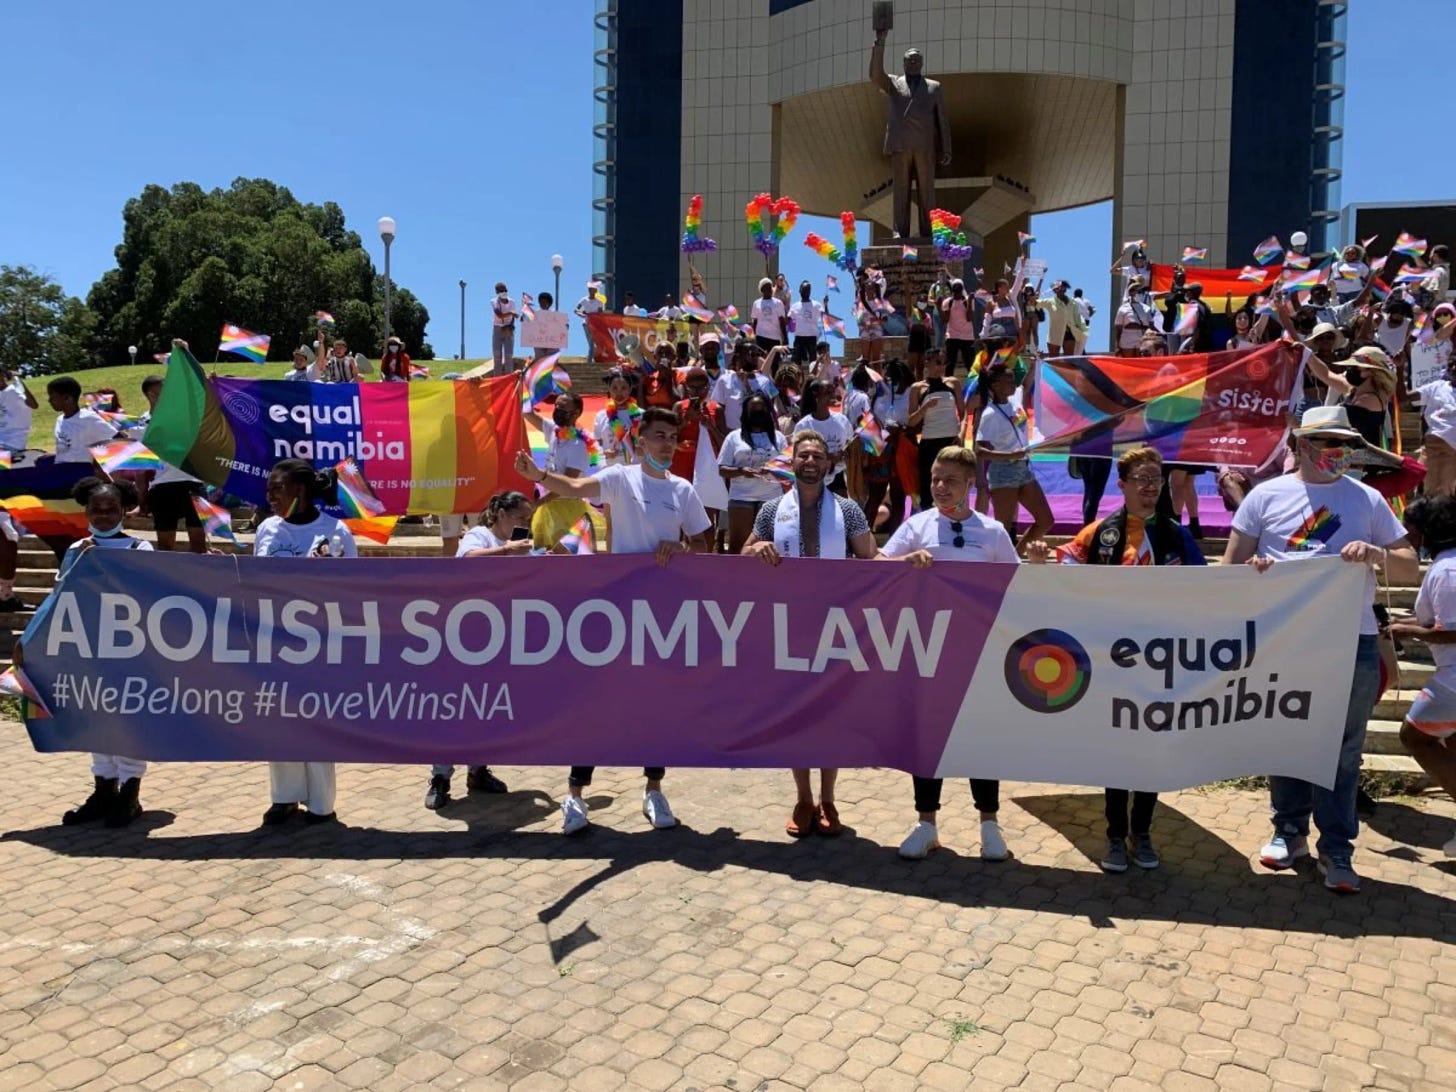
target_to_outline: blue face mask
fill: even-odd
[[[107,530],[103,530],[99,529],[88,521],[88,531],[93,538],[110,538],[118,536],[122,533],[122,525],[119,523],[113,527]]]
[[[644,452],[643,457],[645,462],[652,468],[660,472],[667,472],[671,466],[671,461],[665,462],[659,462],[650,455]]]

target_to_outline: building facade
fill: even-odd
[[[984,246],[987,269],[1012,256],[1032,214],[1113,201],[1112,256],[1122,240],[1145,239],[1153,260],[1173,260],[1185,245],[1207,246],[1209,265],[1242,264],[1262,237],[1305,230],[1317,252],[1338,233],[1344,0],[899,0],[884,57],[893,74],[909,46],[922,50],[926,75],[941,82],[952,125],[953,161],[938,171],[936,203],[964,216],[968,234]],[[873,33],[870,0],[598,0],[598,142],[595,263],[615,307],[626,289],[652,300],[687,283],[686,267],[676,246],[683,211],[693,193],[705,197],[704,231],[721,245],[712,265],[714,297],[750,299],[766,265],[743,230],[743,203],[758,192],[793,196],[808,213],[836,217],[845,209],[875,224],[880,239],[890,224],[889,164],[882,151],[886,104],[867,76]]]

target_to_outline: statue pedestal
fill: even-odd
[[[860,267],[877,269],[886,279],[886,296],[896,308],[897,315],[889,321],[886,336],[881,340],[882,359],[905,358],[908,350],[908,338],[905,334],[909,319],[909,303],[916,299],[925,300],[942,267],[946,267],[951,278],[962,278],[966,262],[942,262],[932,244],[913,245],[916,257],[912,260],[904,256],[904,246],[900,243],[862,248],[860,252]],[[852,363],[863,354],[862,341],[858,337],[846,339],[843,352],[845,361]],[[852,301],[843,305],[846,311],[852,309]]]

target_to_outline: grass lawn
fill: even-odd
[[[117,391],[124,412],[139,414],[145,411],[147,403],[141,391],[142,380],[151,375],[165,375],[166,365],[150,363],[88,369],[74,373],[86,394],[108,388]],[[54,450],[54,427],[56,415],[47,402],[46,384],[53,376],[39,376],[25,381],[40,406],[34,413],[28,446],[48,451]],[[215,373],[220,376],[273,379],[281,379],[291,368],[291,362],[269,362],[261,366],[237,361],[228,361],[216,365]],[[463,361],[448,359],[420,362],[430,367],[432,376],[468,371],[484,361],[477,359]],[[204,363],[204,369],[210,373],[214,370],[212,364]],[[373,378],[378,377],[378,361],[374,360],[375,370]]]

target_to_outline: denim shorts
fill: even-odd
[[[1035,479],[1029,457],[1012,461],[1006,460],[986,460],[986,469],[988,485],[991,490],[1018,488],[1032,483]]]

